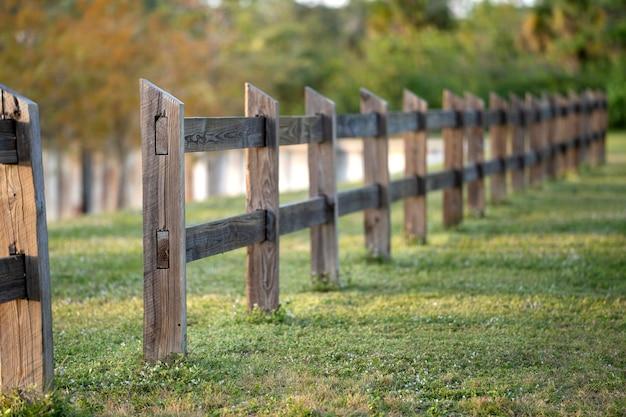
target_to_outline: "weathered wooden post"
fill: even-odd
[[[144,356],[147,361],[162,360],[175,353],[186,353],[186,285],[184,157],[184,104],[173,96],[146,80],[140,80],[141,107],[140,118],[142,145],[143,187],[143,235],[144,257]]]
[[[510,109],[509,113],[514,117],[515,121],[514,123],[510,123],[512,131],[512,154],[518,157],[519,168],[512,171],[511,178],[513,191],[520,192],[525,188],[526,184],[525,166],[524,155],[526,151],[526,114],[522,100],[517,96],[512,94],[510,97]]]
[[[567,152],[567,165],[569,171],[577,171],[578,167],[577,165],[578,153],[578,149],[571,141],[579,136],[579,132],[577,106],[577,98],[575,94],[570,91],[567,96],[566,100],[569,108],[568,113],[568,123],[569,127],[568,131],[569,135],[567,140],[571,142]]]
[[[558,132],[558,126],[556,114],[556,104],[554,96],[544,94],[543,98],[544,104],[549,110],[547,119],[545,120],[546,126],[546,146],[553,150],[556,143]],[[556,153],[551,152],[546,162],[546,174],[549,179],[554,180],[556,177],[557,169],[556,164],[557,162]]]
[[[463,145],[464,130],[462,124],[462,117],[459,116],[464,109],[464,105],[463,100],[457,97],[447,89],[443,93],[443,109],[455,112],[457,122],[455,127],[442,129],[442,133],[444,146],[444,169],[455,171],[455,186],[444,189],[443,194],[443,223],[445,227],[450,227],[461,223],[463,216],[463,186],[462,182],[464,158]]]
[[[416,176],[425,179],[427,174],[427,129],[414,132],[409,132],[404,135],[405,169],[405,176]],[[427,207],[426,192],[422,195],[406,198],[404,202],[405,233],[408,241],[416,241],[422,243],[426,243],[427,235]],[[405,89],[403,95],[403,112],[417,112],[418,118],[424,121],[428,106],[427,102],[410,91]]]
[[[508,108],[506,101],[496,94],[492,92],[489,99],[490,113],[498,115],[496,123],[492,122],[490,126],[489,138],[492,158],[496,158],[502,161],[507,157],[507,139],[509,131],[506,119]],[[506,197],[507,189],[506,172],[498,172],[492,176],[490,183],[491,187],[491,199],[494,204],[500,203],[504,201]]]
[[[571,128],[569,122],[569,109],[567,101],[563,96],[556,94],[557,110],[557,119],[558,129],[557,127],[558,135],[557,142],[561,145],[558,150],[557,155],[557,174],[560,178],[566,175],[568,168],[567,151],[562,148],[566,144],[570,137]]]
[[[321,284],[339,286],[339,270],[337,226],[338,220],[338,208],[336,190],[336,175],[335,164],[336,142],[336,120],[335,103],[327,98],[321,95],[308,86],[305,90],[305,100],[306,114],[311,116],[320,115],[322,119],[322,129],[323,141],[319,143],[310,143],[308,147],[309,187],[309,197],[324,197],[332,212],[331,220],[324,224],[311,227],[311,268],[313,279]]]
[[[573,91],[569,92],[573,99],[573,103],[575,116],[576,136],[577,140],[574,147],[574,164],[577,171],[579,171],[584,161],[585,147],[582,139],[585,134],[585,124],[584,101],[584,96]]]
[[[538,108],[537,101],[530,93],[527,93],[525,98],[526,110],[528,125],[530,150],[534,151],[537,156],[537,151],[541,150],[542,144],[542,139],[541,124],[537,117],[537,112]],[[529,178],[531,186],[537,186],[541,184],[542,178],[542,167],[540,162],[536,161],[530,168],[530,174]]]
[[[536,116],[539,122],[540,128],[540,147],[538,151],[539,160],[539,164],[541,171],[541,182],[545,181],[548,175],[548,167],[550,158],[545,152],[548,148],[550,141],[549,137],[550,133],[550,121],[546,112],[549,106],[546,96],[542,94],[543,95],[537,97],[536,106]]]
[[[589,131],[589,115],[587,105],[587,91],[583,91],[578,94],[579,100],[578,108],[579,110],[579,132],[580,141],[578,163],[579,165],[583,165],[588,164],[588,145],[587,138]]]
[[[34,388],[44,390],[51,387],[53,379],[53,353],[48,244],[39,117],[37,104],[0,84],[2,100],[0,119],[0,392],[17,388]]]
[[[484,102],[485,101],[467,92],[465,96],[466,109],[471,110],[477,114],[477,123],[467,129],[467,162],[470,164],[480,164],[484,162],[484,138],[482,121],[484,110]],[[483,217],[485,213],[485,201],[484,178],[479,169],[479,174],[477,179],[468,183],[467,188],[467,194],[468,206],[473,215],[477,217]],[[506,143],[505,141],[504,153],[506,156]]]
[[[366,185],[376,184],[379,188],[380,202],[379,207],[364,210],[364,222],[366,246],[371,256],[384,259],[390,258],[390,229],[391,225],[390,214],[390,202],[389,185],[390,179],[388,165],[388,146],[387,119],[388,107],[387,102],[366,89],[362,88],[360,92],[361,104],[360,102],[361,113],[376,113],[378,120],[378,136],[363,138],[364,181]]]
[[[279,167],[279,140],[278,136],[279,120],[279,103],[262,91],[247,82],[245,88],[245,116],[250,117],[265,117],[265,148],[246,148],[246,207],[248,214],[257,210],[266,210],[266,240],[247,247],[247,282],[246,289],[248,309],[258,308],[269,313],[279,308],[279,185],[278,181]]]

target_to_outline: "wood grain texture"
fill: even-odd
[[[506,158],[508,151],[508,139],[511,128],[507,124],[506,117],[501,118],[502,123],[492,124],[490,127],[490,141],[491,157],[501,159]],[[490,183],[490,189],[491,201],[496,204],[503,202],[506,199],[507,189],[506,173],[499,173],[492,176]],[[509,106],[504,99],[492,92],[489,99],[490,112],[506,116],[506,112],[509,110]]]
[[[386,117],[388,110],[387,102],[366,89],[360,88],[360,109],[363,114],[371,113],[377,115],[378,121],[378,134],[373,137],[363,137],[363,144],[364,180],[365,185],[378,184],[380,195],[380,205],[375,208],[368,208],[364,212],[365,245],[371,257],[386,259],[390,257],[390,248],[391,228],[389,184],[390,180],[388,162],[388,139],[386,125]]]
[[[0,303],[4,303],[8,301],[12,301],[18,299],[27,299],[27,290],[25,270],[25,259],[23,255],[15,255],[12,256],[0,258]]]
[[[279,140],[278,136],[279,120],[279,103],[262,91],[251,84],[245,83],[245,116],[250,117],[262,116],[265,120],[265,148],[246,149],[246,208],[248,213],[258,210],[265,210],[267,215],[272,221],[266,223],[266,239],[261,242],[248,246],[247,255],[246,288],[247,304],[249,309],[257,308],[269,312],[276,310],[279,306],[279,190],[278,177],[279,165],[278,154]]]
[[[444,147],[444,168],[447,170],[453,170],[457,172],[457,176],[461,177],[464,163],[464,153],[463,148],[464,134],[463,127],[444,128],[442,132]],[[463,218],[463,184],[444,189],[443,194],[443,221],[444,227],[450,227],[460,224]],[[444,110],[452,110],[456,112],[460,112],[464,110],[464,105],[463,100],[457,97],[446,89],[443,93],[443,106]]]
[[[227,117],[213,118],[189,117],[184,119],[184,130],[185,152],[202,152],[235,149],[256,148],[265,146],[265,139],[264,135],[265,123],[264,118],[250,117]]]
[[[284,116],[280,118],[279,142],[281,146],[289,145],[313,143],[319,143],[326,139],[324,135],[323,126],[323,121],[321,115],[311,114],[304,116]]]
[[[464,177],[465,181],[468,181],[467,188],[467,197],[468,207],[471,213],[476,217],[483,217],[485,213],[485,189],[484,180],[481,174],[480,164],[484,161],[484,135],[482,125],[475,122],[479,120],[478,118],[466,128],[467,136],[467,160],[468,164],[473,165],[477,168],[476,173],[476,178],[469,179],[466,174]],[[474,115],[482,114],[484,110],[484,102],[479,98],[466,92],[465,97],[466,107],[471,110]]]
[[[265,210],[257,210],[252,212],[203,224],[187,227],[186,232],[186,262],[190,262],[236,249],[262,242],[265,240],[266,213]]]
[[[14,119],[18,162],[12,165],[0,164],[0,258],[18,254],[23,255],[26,278],[26,298],[0,303],[0,388],[4,390],[33,386],[41,390],[51,388],[53,377],[53,354],[47,226],[46,221],[44,179],[40,133],[39,113],[37,104],[5,87],[0,85],[1,103],[1,119]]]
[[[419,195],[416,194],[405,199],[404,204],[404,230],[407,241],[425,244],[427,239],[427,208],[426,193]],[[404,138],[405,168],[404,172],[406,177],[425,177],[427,173],[427,134],[425,130],[422,131],[416,131],[405,133]],[[428,103],[410,91],[405,89],[403,93],[403,110],[406,112],[419,112],[424,113],[428,111]]]
[[[337,146],[336,129],[336,116],[335,103],[317,92],[308,86],[305,90],[305,111],[308,116],[315,117],[321,120],[323,143],[311,143],[308,148],[309,186],[309,197],[314,198],[323,198],[330,209],[330,215],[327,222],[311,227],[310,233],[311,245],[311,273],[314,280],[323,284],[340,285],[339,274],[338,236],[337,227],[338,217],[336,165],[335,159]]]
[[[16,127],[14,119],[0,119],[0,164],[16,164],[18,159],[17,154],[17,148]]]
[[[184,104],[173,96],[146,80],[140,80],[140,122],[142,143],[144,280],[144,356],[147,361],[164,360],[172,354],[186,353],[186,264],[184,203],[185,199],[184,162]]]

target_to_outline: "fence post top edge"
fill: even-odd
[[[305,86],[305,97],[311,95],[318,98],[322,99],[335,106],[335,102],[333,100],[322,94],[313,88],[308,86]]]
[[[276,100],[269,94],[264,91],[253,84],[249,82],[245,82],[244,84],[245,94],[247,95],[251,93],[258,94],[266,97],[277,103],[277,100]]]
[[[369,99],[371,98],[381,102],[382,103],[386,106],[387,105],[387,101],[386,100],[367,89],[368,88],[361,87],[359,90],[360,95],[362,99]]]
[[[178,104],[183,106],[184,102],[172,94],[160,87],[154,83],[146,79],[140,78],[140,91],[143,91],[144,89],[156,91]]]
[[[24,102],[24,104],[37,106],[37,103],[29,98],[7,86],[4,84],[0,83],[0,91],[4,91],[16,97],[20,100]]]

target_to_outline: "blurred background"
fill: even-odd
[[[358,89],[363,85],[388,100],[392,109],[400,108],[402,90],[405,86],[428,100],[431,107],[440,107],[442,89],[448,88],[460,93],[467,91],[486,97],[488,93],[564,91],[589,87],[603,88],[608,92],[611,127],[626,127],[626,2],[622,0],[534,0],[516,1],[435,0],[2,0],[0,7],[0,82],[40,103],[49,219],[141,206],[141,168],[138,125],[139,113],[138,78],[147,78],[184,101],[186,116],[243,115],[243,82],[250,81],[280,100],[281,114],[303,114],[303,87],[309,85],[336,101],[338,112],[358,112]],[[237,194],[243,190],[243,153],[233,152],[188,155],[186,177],[188,198],[197,200],[220,194]],[[281,150],[281,190],[307,188],[306,148],[291,147]],[[361,161],[359,144],[346,142],[339,154],[339,181],[354,181],[360,177]],[[402,169],[401,146],[391,147],[392,167]],[[441,157],[435,145],[428,158],[434,163]]]

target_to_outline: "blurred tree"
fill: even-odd
[[[104,153],[107,173],[104,193],[112,208],[125,206],[128,152],[139,143],[137,78],[148,78],[175,93],[185,102],[187,115],[243,114],[243,83],[250,80],[280,100],[283,115],[303,112],[303,87],[308,84],[337,101],[338,111],[357,111],[359,86],[366,86],[395,104],[400,102],[402,88],[407,86],[436,106],[440,104],[441,89],[468,90],[485,96],[491,89],[499,92],[573,88],[590,85],[608,88],[613,125],[626,126],[626,52],[626,10],[623,0],[539,0],[532,8],[510,3],[484,1],[475,3],[467,15],[455,16],[449,0],[352,0],[344,7],[334,8],[301,4],[291,0],[59,0],[4,0],[0,5],[0,80],[36,99],[42,105],[42,127],[47,146],[56,149],[61,160],[68,151],[82,155],[83,210],[90,211],[93,153]],[[57,193],[64,196],[64,181],[60,177]]]

